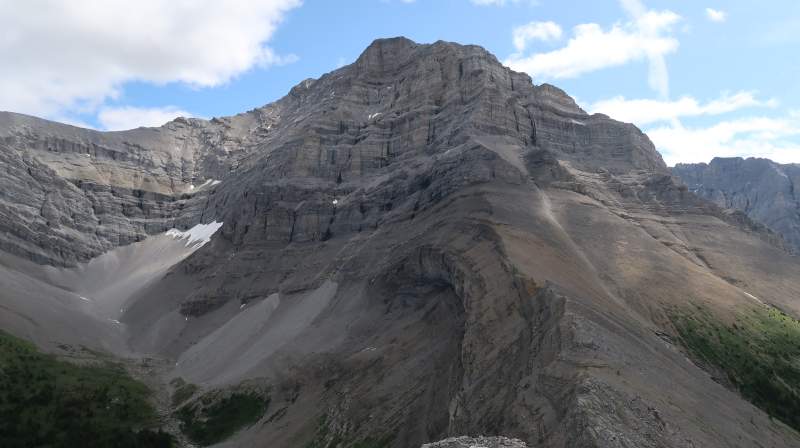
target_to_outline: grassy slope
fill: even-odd
[[[32,344],[0,331],[0,445],[7,448],[40,446],[57,447],[168,447],[172,444],[170,435],[145,429],[155,423],[155,411],[148,401],[149,391],[144,385],[132,379],[120,366],[107,362],[79,365],[60,360],[53,356],[39,353]]]
[[[774,308],[764,307],[741,313],[732,325],[723,324],[706,309],[699,308],[690,312],[675,312],[672,318],[684,344],[694,357],[711,364],[725,372],[731,382],[744,397],[773,417],[800,431],[800,322]]]

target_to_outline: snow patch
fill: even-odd
[[[217,185],[221,183],[221,181],[213,179],[208,179],[198,187],[196,188],[201,189],[208,186],[213,186]],[[191,187],[194,188],[194,186]]]
[[[186,247],[192,247],[197,249],[210,242],[211,238],[221,227],[224,223],[215,221],[207,224],[199,224],[186,231],[182,231],[174,228],[167,231],[166,234],[176,239],[186,239]]]
[[[575,119],[571,119],[571,122],[578,125],[584,126],[586,125],[585,122],[580,121]]]
[[[745,295],[758,303],[764,305],[766,305],[762,300],[755,296],[751,294],[744,291],[742,291]]]
[[[83,301],[88,302],[92,302],[92,300],[83,296],[77,296]]]
[[[377,117],[383,114],[379,112],[376,113],[370,114],[368,116],[368,120],[372,120],[372,119]]]

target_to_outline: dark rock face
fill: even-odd
[[[781,235],[788,244],[796,251],[800,251],[800,198],[796,192],[800,182],[800,166],[794,164],[780,165],[767,159],[747,158],[715,158],[708,164],[678,164],[672,170],[673,174],[678,177],[696,194],[707,199],[724,208],[740,210],[754,220],[764,224]]]
[[[0,157],[9,174],[0,199],[1,249],[45,264],[70,265],[167,229],[215,221],[225,223],[212,241],[127,297],[119,319],[132,352],[168,357],[172,376],[211,388],[257,380],[275,393],[264,420],[231,439],[230,446],[330,446],[381,441],[400,448],[465,434],[502,434],[541,447],[792,446],[799,439],[710,378],[674,344],[668,311],[709,302],[725,312],[752,305],[755,296],[797,314],[800,305],[789,300],[800,286],[800,269],[764,227],[700,198],[674,180],[648,138],[633,126],[584,112],[562,91],[550,85],[533,86],[529,76],[509,70],[482,48],[441,42],[425,46],[397,37],[375,41],[353,64],[295,86],[286,97],[249,113],[208,121],[179,119],[160,128],[101,134],[12,114],[0,114]],[[507,439],[485,439],[490,446],[516,446]]]
[[[270,120],[257,111],[233,117],[211,121],[177,119],[163,127],[108,133],[103,133],[50,122],[32,117],[0,111],[0,156],[7,174],[3,179],[3,194],[0,198],[0,247],[7,251],[43,263],[68,266],[94,257],[114,247],[142,240],[148,235],[163,232],[171,227],[195,225],[202,217],[204,198],[215,189],[211,183],[229,173],[246,154]],[[30,238],[39,239],[40,243],[30,244]]]

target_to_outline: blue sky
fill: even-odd
[[[235,114],[276,100],[303,79],[320,75],[355,59],[374,38],[403,35],[423,44],[441,39],[484,46],[510,67],[530,74],[536,83],[550,82],[568,91],[588,112],[601,112],[638,125],[649,134],[668,163],[709,161],[713,156],[762,156],[782,162],[800,162],[800,33],[800,1],[781,1],[595,0],[591,1],[521,0],[232,0],[226,1],[109,0],[105,2],[40,0],[27,2],[0,0],[0,54],[6,62],[0,69],[0,108],[101,129],[121,129],[145,125],[158,125],[178,115],[209,117]]]

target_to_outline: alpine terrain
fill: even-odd
[[[800,250],[800,199],[796,190],[800,183],[800,167],[796,164],[779,164],[767,159],[752,158],[744,159],[738,158],[715,158],[708,164],[677,164],[672,170],[673,174],[683,180],[692,191],[722,207],[736,209],[746,213],[750,218],[763,223],[783,236],[786,242],[796,251]]]
[[[160,127],[100,133],[14,113],[0,112],[0,324],[19,363],[35,358],[46,367],[20,377],[1,363],[0,383],[24,388],[16,401],[0,401],[0,411],[10,415],[10,403],[34,407],[59,395],[31,385],[39,372],[72,372],[58,364],[109,369],[146,388],[150,417],[130,424],[134,435],[161,446],[280,447],[473,447],[800,447],[800,264],[789,248],[797,246],[796,220],[783,219],[783,205],[730,208],[763,190],[728,193],[716,175],[729,168],[675,169],[690,188],[674,177],[646,135],[632,125],[584,112],[564,91],[508,69],[481,47],[444,42],[418,44],[404,38],[377,39],[352,63],[316,79],[304,80],[277,102],[234,116],[205,120],[180,118]],[[107,405],[90,418],[138,392],[111,394],[101,386]],[[45,423],[13,440],[19,442],[50,427]],[[52,415],[80,408],[66,400]]]

